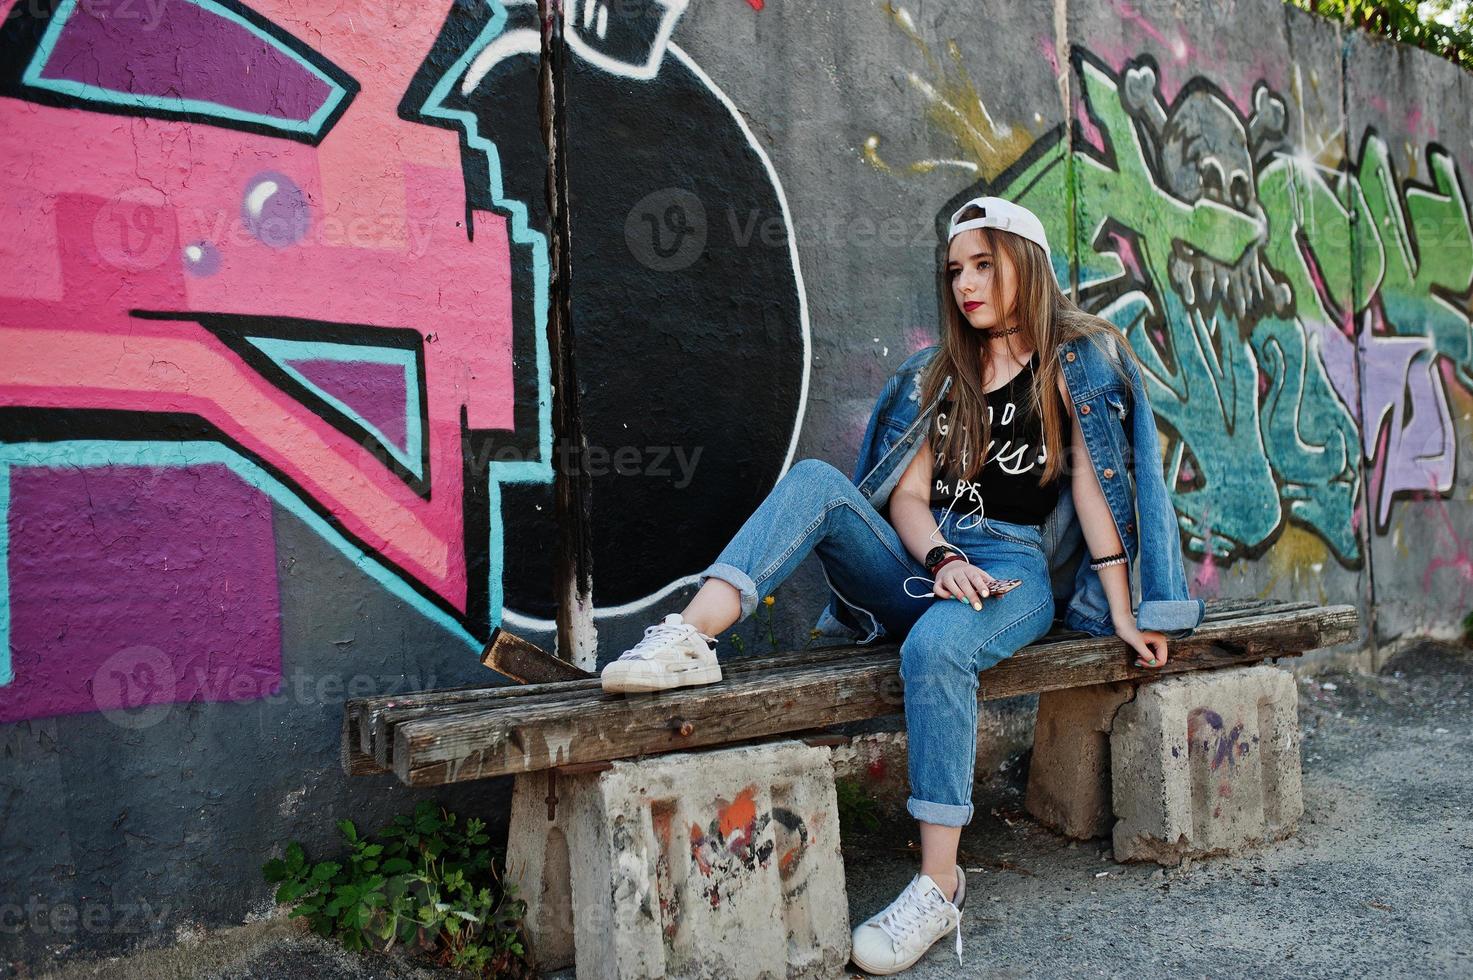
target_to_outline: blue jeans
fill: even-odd
[[[1047,633],[1054,618],[1053,596],[1039,527],[977,517],[970,502],[960,500],[950,512],[933,506],[942,539],[962,550],[972,562],[998,579],[1021,578],[1022,584],[1004,595],[983,600],[980,612],[958,600],[932,598],[925,567],[907,551],[894,527],[878,514],[846,475],[825,461],[809,458],[793,464],[698,581],[719,578],[739,590],[743,620],[812,552],[818,552],[827,581],[841,597],[872,612],[888,637],[900,637],[911,795],[906,809],[920,821],[951,826],[965,826],[974,815],[971,801],[978,717],[978,674]]]

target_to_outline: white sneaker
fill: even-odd
[[[901,894],[885,909],[856,928],[852,940],[852,958],[855,964],[868,973],[882,975],[897,973],[910,967],[939,939],[954,928],[956,933],[956,952],[961,965],[961,907],[965,901],[965,879],[962,870],[958,865],[956,894],[949,902],[939,886],[926,875],[917,874]]]
[[[716,655],[711,648],[717,641],[684,621],[679,613],[669,613],[660,623],[647,627],[643,639],[601,670],[602,687],[605,692],[646,692],[713,683],[721,680],[722,674]]]

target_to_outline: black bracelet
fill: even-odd
[[[966,558],[961,554],[953,552],[948,554],[929,569],[930,573],[933,577],[938,574],[940,569],[951,562],[958,561],[966,561]]]
[[[928,572],[934,573],[937,564],[949,554],[965,557],[959,549],[949,545],[938,545],[930,550],[925,557],[923,564]]]
[[[1090,564],[1091,568],[1097,570],[1102,567],[1127,561],[1127,554],[1123,551],[1101,558],[1092,558]]]

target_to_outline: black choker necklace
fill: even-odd
[[[993,328],[984,328],[979,331],[985,340],[1008,336],[1022,330],[1020,325],[1002,331],[998,331]]]

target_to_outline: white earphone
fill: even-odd
[[[907,577],[901,585],[908,597],[917,599],[934,598],[935,579],[923,576],[913,575]],[[983,502],[979,494],[975,510],[959,517],[956,527],[957,530],[968,530],[979,526],[983,519]],[[936,538],[942,526],[946,521],[958,499],[954,490],[953,497],[936,529],[930,536],[931,543],[951,547],[970,565],[970,560],[962,550]],[[909,593],[908,582],[913,579],[918,579],[931,584],[930,593],[919,595]],[[978,516],[973,525],[962,525],[964,521],[974,513]]]

